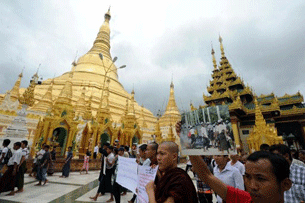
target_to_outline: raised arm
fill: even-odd
[[[202,181],[207,184],[224,200],[226,199],[227,191],[227,185],[225,184],[211,173],[206,164],[200,156],[190,156],[191,164],[192,162],[192,167],[195,172]]]

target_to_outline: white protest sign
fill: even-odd
[[[138,164],[136,163],[136,159],[132,158],[127,158],[119,156],[118,163],[118,169],[116,181],[117,183],[133,192],[134,193],[136,193],[137,183],[138,185],[137,168]]]
[[[138,166],[138,189],[137,198],[138,202],[145,203],[149,203],[149,199],[145,188],[147,184],[151,181],[155,179],[158,168],[157,166],[155,169],[154,169],[148,166]]]

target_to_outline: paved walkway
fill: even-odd
[[[100,196],[97,201],[92,201],[89,197],[95,195],[97,191],[98,187],[98,183],[99,171],[89,171],[89,174],[80,175],[79,172],[71,172],[69,178],[60,178],[61,173],[56,173],[52,176],[48,177],[49,182],[44,186],[34,186],[38,182],[33,178],[28,176],[28,174],[25,175],[25,181],[24,192],[15,194],[14,196],[5,196],[9,192],[1,193],[0,196],[0,202],[3,203],[9,202],[38,203],[66,203],[75,202],[79,203],[84,202],[106,202],[110,198],[110,194],[105,194],[104,196]],[[132,198],[133,194],[128,192],[126,196],[121,196],[121,202],[124,203],[128,202]],[[179,164],[179,167],[185,169],[185,164]],[[190,177],[193,178],[193,174],[189,172]],[[195,180],[194,183],[196,185]]]

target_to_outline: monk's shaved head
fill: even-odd
[[[160,146],[166,146],[169,152],[173,153],[177,153],[177,155],[179,151],[179,147],[175,142],[169,141],[165,141],[161,143]]]

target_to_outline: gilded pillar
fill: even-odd
[[[53,134],[53,131],[54,129],[52,125],[50,127],[50,122],[46,122],[46,125],[44,127],[44,139],[42,143],[50,144],[49,143],[49,139],[47,138],[51,138]]]
[[[231,121],[233,133],[236,146],[236,148],[241,148],[240,139],[239,131],[237,123],[238,123],[237,120],[237,119],[238,118],[235,117],[231,118]]]
[[[67,141],[66,140],[65,153],[68,149],[68,147],[72,146],[72,144],[73,134],[74,130],[70,128],[69,131]]]
[[[92,143],[94,147],[100,142],[97,140],[100,140],[100,135],[98,134],[100,134],[98,130],[95,128],[93,128],[92,131],[92,136],[91,134],[92,142]],[[90,139],[88,135],[87,139],[88,137],[87,142],[89,139]],[[93,154],[92,152],[92,156],[93,158]],[[87,144],[88,142],[85,143]]]

